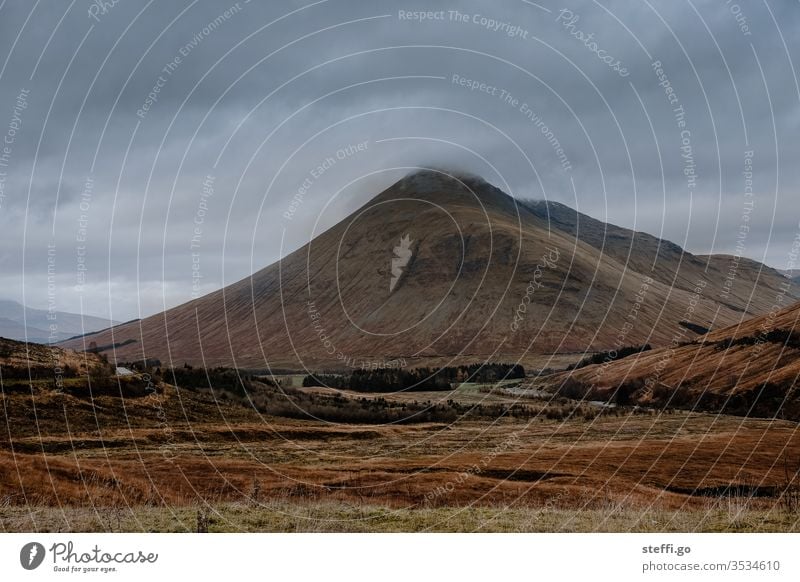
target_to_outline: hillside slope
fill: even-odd
[[[4,394],[19,392],[30,394],[34,385],[40,388],[61,390],[86,387],[86,377],[92,375],[96,380],[109,378],[113,369],[102,355],[85,352],[80,352],[55,346],[21,342],[0,337],[0,391]],[[101,385],[98,380],[95,385]]]
[[[627,266],[630,270],[647,274],[656,280],[668,286],[689,290],[695,288],[697,280],[706,280],[709,284],[704,290],[704,296],[745,315],[756,315],[769,311],[784,280],[780,272],[759,262],[743,257],[736,259],[729,255],[695,255],[685,251],[676,244],[643,232],[634,231],[597,220],[556,202],[535,201],[525,203],[528,208],[538,216],[549,221],[550,226],[568,233]],[[730,284],[724,284],[729,277]]]
[[[800,371],[800,302],[788,307],[703,336],[692,342],[656,349],[611,362],[607,361],[548,378],[548,383],[566,395],[659,407],[669,406],[764,417],[777,417],[800,420],[800,393],[797,388]]]

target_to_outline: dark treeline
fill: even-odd
[[[86,351],[92,353],[98,353],[114,349],[138,342],[134,339],[127,339],[125,341],[98,346],[95,341],[91,341]]]
[[[686,386],[674,387],[659,383],[649,390],[643,378],[629,379],[613,389],[596,390],[590,385],[569,377],[561,384],[557,392],[559,396],[575,400],[591,400],[595,399],[623,406],[636,405],[646,395],[646,405],[651,408],[667,410],[677,409],[760,418],[778,418],[800,422],[800,395],[793,382],[789,381],[781,383],[767,382],[754,389],[733,394],[727,393],[713,393],[703,389]],[[735,386],[735,379],[731,379],[731,386]]]
[[[439,422],[451,423],[461,419],[535,418],[541,414],[537,408],[521,404],[461,404],[453,400],[442,402],[421,401],[395,402],[382,397],[369,398],[365,397],[352,398],[337,394],[322,394],[281,386],[275,382],[266,383],[261,380],[244,375],[237,381],[236,370],[222,368],[206,370],[202,369],[179,368],[174,370],[168,369],[163,375],[164,381],[177,380],[179,387],[202,393],[209,391],[209,382],[206,373],[210,377],[215,398],[253,408],[263,414],[279,417],[353,424],[414,423]]]
[[[621,348],[618,350],[612,350],[600,352],[584,358],[578,362],[567,367],[567,371],[581,368],[591,365],[600,364],[604,362],[609,362],[624,358],[631,355],[651,350],[650,344],[646,344],[641,346],[629,346]]]
[[[440,373],[444,374],[451,382],[467,382],[488,383],[508,379],[519,379],[525,377],[525,370],[523,366],[519,364],[495,363],[476,364],[478,363],[465,366],[449,367],[440,369]]]
[[[367,424],[399,423],[403,424],[432,422],[449,423],[464,419],[487,419],[494,420],[505,417],[527,419],[545,415],[537,408],[519,404],[462,404],[450,399],[445,402],[418,401],[398,402],[381,397],[369,398],[352,398],[337,394],[319,394],[299,389],[262,387],[256,381],[254,390],[247,403],[261,413],[274,416],[310,420],[314,419],[340,423]]]
[[[220,367],[216,368],[193,368],[189,366],[178,368],[168,368],[163,371],[157,370],[156,374],[161,376],[164,381],[179,387],[184,388],[223,390],[239,396],[245,396],[250,388],[252,378],[249,374],[245,374],[236,369]]]
[[[727,349],[731,347],[740,345],[751,346],[760,343],[777,343],[793,349],[800,349],[800,335],[791,331],[782,329],[773,329],[758,335],[727,339],[716,343],[717,349]]]
[[[766,381],[757,388],[733,394],[716,394],[705,391],[687,390],[680,387],[676,389],[661,385],[655,388],[652,401],[657,405],[722,414],[760,418],[777,418],[795,421],[800,420],[800,395],[791,382],[778,383]]]
[[[487,383],[507,379],[525,378],[525,371],[522,365],[516,364],[506,364],[490,363],[434,369],[427,367],[408,370],[397,368],[357,369],[350,374],[337,375],[315,374],[304,377],[303,387],[322,386],[366,392],[425,391],[451,391],[453,383],[474,382]]]

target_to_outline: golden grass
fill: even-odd
[[[0,402],[7,423],[0,441],[0,519],[5,530],[84,530],[165,531],[193,529],[198,509],[212,517],[212,530],[295,531],[794,531],[795,523],[776,497],[786,477],[783,460],[800,458],[800,436],[794,423],[677,412],[664,415],[603,416],[596,419],[463,421],[452,424],[348,425],[265,417],[232,402],[215,402],[210,395],[169,388],[162,394],[130,399],[100,397],[93,404],[64,394],[4,395]],[[743,487],[757,496],[739,492],[722,492],[726,486]],[[36,399],[36,423],[29,404]]]
[[[197,530],[198,516],[208,517],[208,532],[499,532],[516,533],[539,532],[800,532],[800,516],[778,509],[754,509],[709,502],[706,507],[689,510],[674,510],[627,508],[615,506],[580,511],[540,507],[456,507],[401,509],[378,505],[340,502],[312,502],[292,500],[274,500],[259,504],[233,503],[187,506],[155,507],[57,508],[40,506],[5,508],[0,512],[0,532],[193,532]]]

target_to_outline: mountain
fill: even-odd
[[[761,417],[779,417],[800,421],[800,393],[797,389],[800,372],[800,302],[790,306],[705,335],[693,341],[635,354],[619,360],[602,362],[548,378],[547,383],[561,390],[565,396],[618,401],[656,407],[670,406]]]
[[[795,286],[800,285],[800,269],[791,269],[789,270],[782,270],[780,271],[783,275],[792,280]]]
[[[782,280],[778,271],[744,256],[737,259],[730,255],[694,255],[685,251],[678,245],[643,232],[637,232],[600,221],[580,213],[560,203],[539,201],[526,203],[529,209],[543,219],[549,219],[550,225],[572,235],[609,256],[633,271],[645,274],[668,286],[690,291],[696,287],[696,282],[702,280],[711,285],[705,288],[703,295],[735,311],[748,315],[754,315],[768,311],[773,303],[774,293],[779,291]],[[734,274],[731,287],[724,287],[723,283],[733,270]],[[751,297],[750,293],[753,288],[760,290]],[[773,293],[762,293],[768,287]]]
[[[51,311],[28,308],[15,301],[7,300],[0,300],[0,337],[21,341],[27,341],[35,343],[52,343],[64,340],[79,335],[107,328],[117,323],[103,318],[58,311]],[[55,326],[54,331],[51,325]]]
[[[604,350],[617,345],[666,345],[678,331],[696,338],[697,332],[732,324],[752,315],[766,312],[785,277],[764,265],[743,261],[728,294],[722,288],[729,268],[725,261],[697,257],[664,240],[603,223],[556,203],[519,202],[480,178],[425,170],[406,176],[333,227],[283,259],[230,286],[157,315],[92,335],[96,347],[118,362],[153,356],[168,365],[196,364],[299,369],[331,369],[357,366],[410,365],[423,361],[525,361],[530,355]],[[75,349],[86,349],[85,338],[65,343]]]

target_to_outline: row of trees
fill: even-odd
[[[322,386],[366,392],[427,391],[447,391],[452,389],[452,383],[473,382],[489,383],[505,379],[523,378],[525,374],[523,366],[516,364],[489,363],[440,368],[425,367],[408,370],[396,368],[356,369],[352,373],[343,375],[319,374],[306,376],[303,381],[303,386]]]
[[[796,391],[793,382],[766,382],[755,388],[733,394],[725,393],[716,393],[684,387],[673,388],[668,386],[660,385],[655,388],[652,399],[655,406],[667,406],[715,413],[762,418],[777,418],[796,421],[800,420],[800,392]]]
[[[525,377],[525,370],[523,366],[519,364],[495,363],[486,363],[480,364],[476,363],[471,365],[452,367],[446,367],[439,370],[439,373],[446,377],[449,381],[461,383],[465,382],[486,383],[495,382],[508,379],[519,379]]]
[[[166,382],[182,388],[197,389],[207,389],[227,391],[238,396],[245,396],[250,388],[252,379],[250,375],[236,369],[220,367],[214,368],[194,368],[187,366],[179,368],[167,368],[159,376]],[[157,370],[156,375],[160,374]]]
[[[648,351],[652,349],[650,344],[645,344],[640,346],[628,346],[617,349],[600,352],[593,354],[582,359],[578,362],[567,367],[567,371],[581,368],[591,365],[618,360],[637,353]]]
[[[721,341],[716,344],[717,348],[723,350],[735,346],[744,345],[751,346],[760,343],[777,343],[793,349],[800,349],[800,334],[784,329],[774,329],[757,335],[726,339]]]

